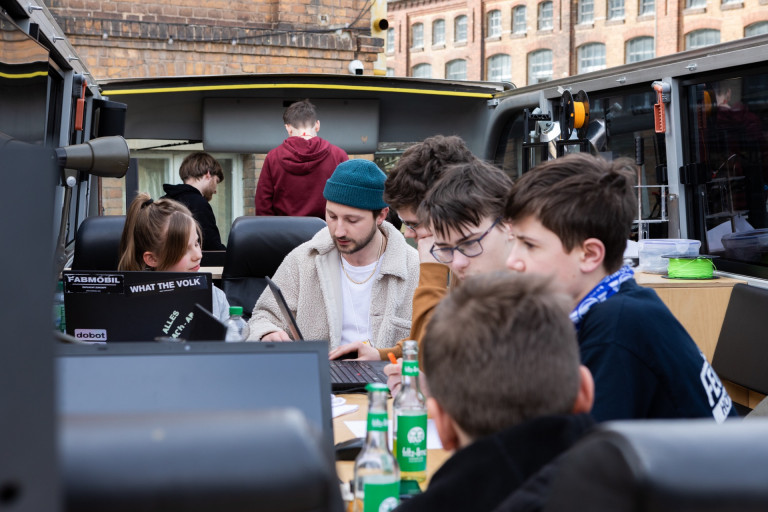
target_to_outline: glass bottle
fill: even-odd
[[[392,510],[398,506],[399,502],[400,479],[397,463],[388,446],[388,422],[387,403],[388,387],[382,383],[370,383],[365,387],[369,394],[369,403],[366,441],[364,446],[355,461],[354,472],[355,512],[382,512]]]
[[[418,341],[408,340],[404,342],[402,369],[402,386],[394,401],[393,407],[394,423],[394,438],[393,447],[403,480],[415,480],[422,483],[426,480],[426,470],[427,448],[426,443],[427,421],[427,411],[425,398],[420,389],[418,359]]]

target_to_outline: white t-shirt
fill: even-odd
[[[343,312],[342,321],[342,329],[340,345],[344,345],[356,341],[370,341],[370,308],[372,287],[376,277],[371,275],[374,271],[378,272],[378,267],[381,262],[381,258],[373,263],[359,267],[351,265],[341,258],[343,268],[340,266]],[[348,278],[346,273],[355,281],[365,283],[357,284]]]

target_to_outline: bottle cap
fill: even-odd
[[[243,310],[244,309],[240,306],[230,306],[229,311],[230,315],[238,315],[242,316]]]
[[[375,383],[368,383],[366,386],[366,391],[371,392],[384,392],[388,391],[388,388],[386,384],[377,382],[373,382]]]

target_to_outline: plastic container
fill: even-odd
[[[247,322],[242,317],[243,308],[239,306],[230,306],[230,316],[227,322],[227,330],[225,340],[228,342],[232,342],[245,341],[249,334],[249,328]]]
[[[699,253],[701,242],[697,240],[681,239],[648,239],[639,241],[639,247],[638,251],[639,259],[638,271],[663,274],[667,274],[668,259],[662,256],[697,256]]]
[[[725,250],[725,257],[743,261],[764,263],[768,262],[768,229],[759,229],[743,232],[726,234],[722,238],[722,243]]]

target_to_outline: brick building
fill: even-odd
[[[684,50],[768,32],[768,0],[428,0],[389,0],[388,5],[389,28],[386,35],[386,58],[388,74],[399,76],[508,81],[521,86],[671,54]]]
[[[371,37],[371,21],[370,4],[364,0],[174,0],[159,1],[115,0],[100,2],[89,0],[50,0],[47,5],[96,80],[171,76],[264,73],[348,73],[348,63],[356,59],[363,62],[366,74],[373,74],[374,63],[383,49],[383,40]],[[253,197],[264,155],[215,154],[225,168],[225,180],[212,202],[224,240],[235,217],[254,213]],[[130,141],[132,156],[139,159],[139,188],[157,197],[162,194],[161,183],[179,183],[177,169],[183,157],[193,150],[202,150],[202,146],[190,144],[159,149],[145,149]],[[125,212],[125,181],[104,179],[101,188],[102,211],[107,214],[120,214]]]

